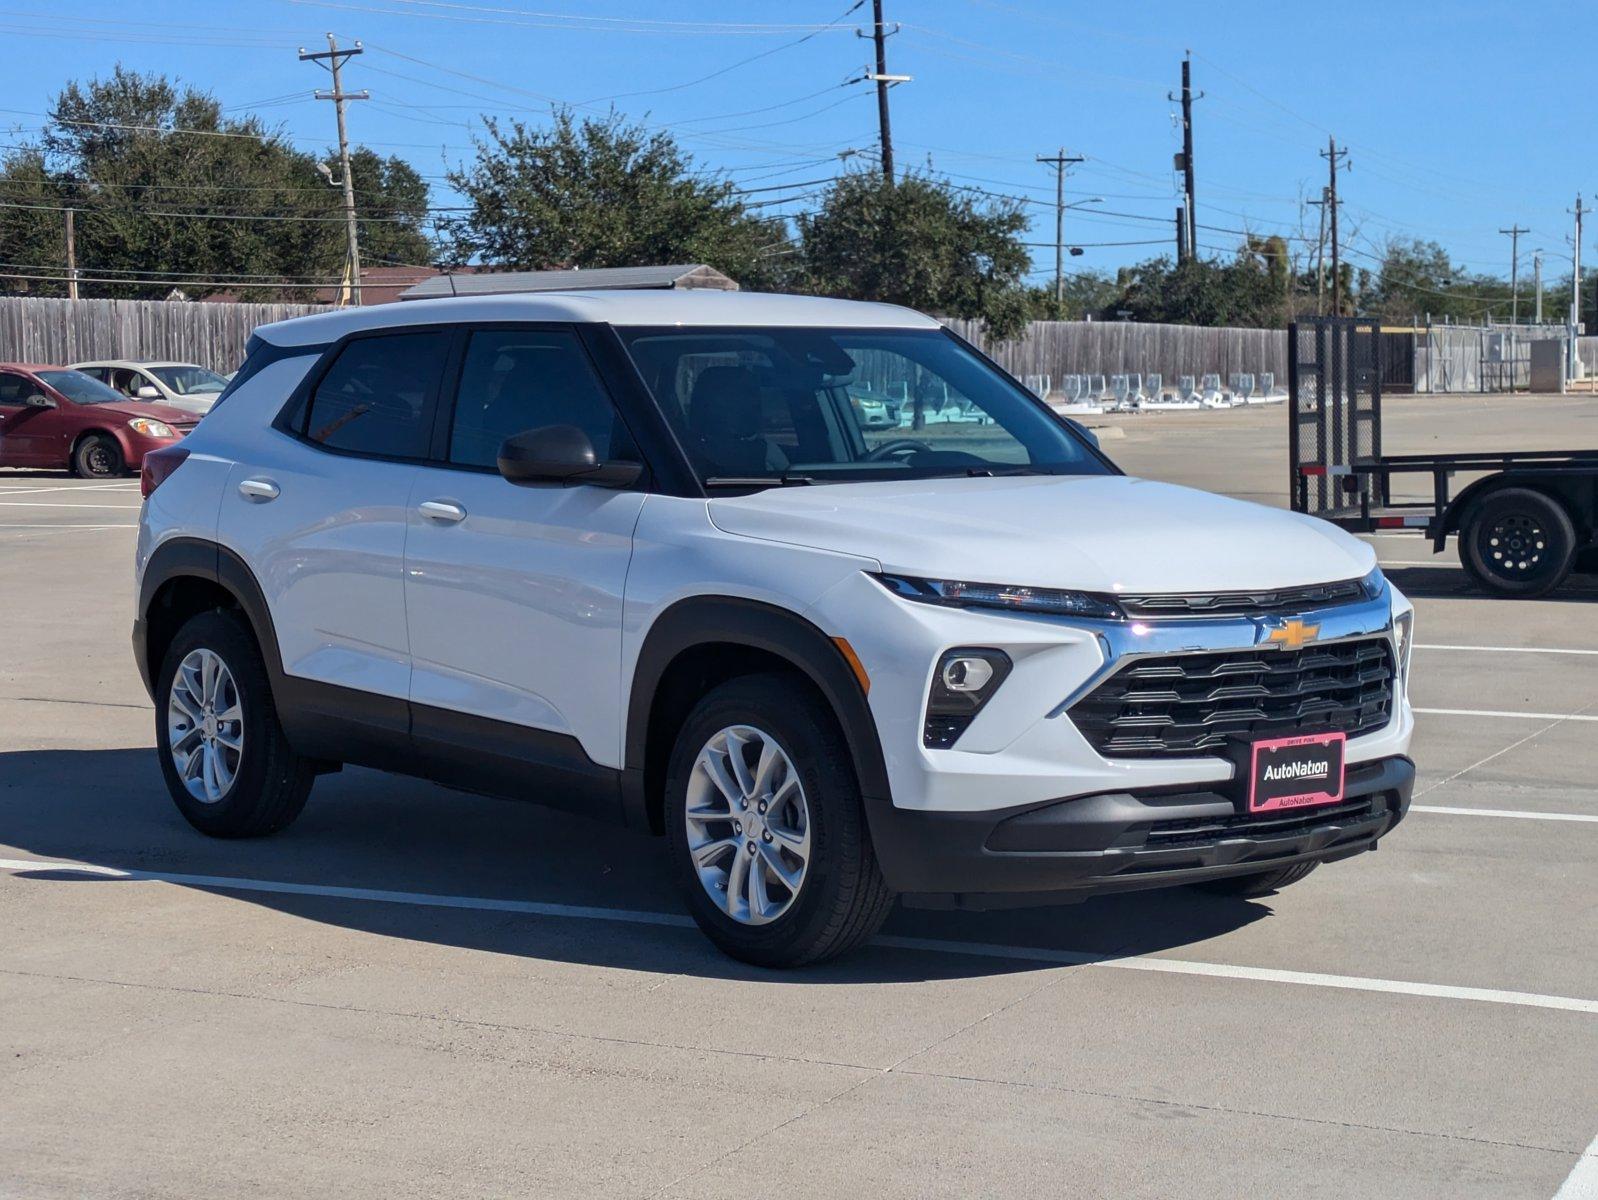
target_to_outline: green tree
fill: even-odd
[[[157,75],[141,75],[118,67],[109,78],[69,84],[55,100],[39,143],[14,152],[0,164],[0,199],[15,205],[25,196],[36,208],[0,210],[0,261],[19,264],[19,274],[62,274],[64,208],[75,209],[77,255],[85,296],[162,297],[179,277],[191,297],[225,290],[260,299],[308,298],[319,280],[337,278],[344,260],[346,236],[340,194],[321,180],[314,156],[294,149],[283,135],[252,116],[226,118],[215,98]],[[364,241],[376,260],[431,261],[433,251],[424,231],[427,214],[426,185],[408,164],[357,149],[354,169]],[[64,281],[42,280],[20,285],[45,294],[64,294]],[[295,283],[289,288],[269,285],[281,279]]]
[[[575,118],[569,109],[560,109],[546,128],[485,118],[488,138],[477,141],[475,161],[449,173],[450,184],[465,196],[471,211],[445,226],[451,260],[516,269],[594,268],[703,262],[750,286],[772,286],[787,242],[782,226],[753,216],[739,200],[730,181],[702,176],[668,133],[652,132],[614,113],[604,118]]]
[[[1196,259],[1175,263],[1162,256],[1121,271],[1122,295],[1101,314],[1108,320],[1127,313],[1131,320],[1212,326],[1272,327],[1281,323],[1284,316],[1281,287],[1258,254],[1245,250],[1230,262]]]
[[[814,293],[895,303],[952,316],[981,319],[990,335],[1001,340],[1019,335],[1032,314],[1029,296],[1021,284],[1031,260],[1020,239],[1028,223],[1020,202],[1006,198],[980,204],[942,179],[915,173],[890,183],[875,173],[861,171],[844,175],[827,191],[818,212],[798,219],[803,289]]]
[[[1417,315],[1430,314],[1434,320],[1481,321],[1489,315],[1506,322],[1511,312],[1511,288],[1506,280],[1475,273],[1453,262],[1444,248],[1436,242],[1417,239],[1393,239],[1384,248],[1380,268],[1373,275],[1363,303],[1364,310],[1387,321],[1408,322]],[[1530,289],[1522,288],[1521,315],[1530,314]]]

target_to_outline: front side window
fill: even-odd
[[[562,331],[486,330],[472,333],[466,351],[453,416],[448,460],[457,465],[494,468],[502,443],[512,435],[552,425],[573,425],[587,434],[600,460],[628,456],[628,441],[610,401],[575,335]]]
[[[203,367],[191,365],[159,366],[146,368],[150,374],[175,395],[208,394],[220,393],[227,386],[227,380],[220,375]]]
[[[428,331],[360,338],[347,343],[316,386],[304,416],[303,432],[309,440],[333,449],[388,458],[421,459],[427,455],[431,437],[433,402],[449,347],[450,333]]]
[[[1114,471],[1019,385],[939,330],[767,329],[620,329],[639,370],[707,486],[747,486],[786,481],[823,482],[1004,474],[1104,474]]]
[[[81,371],[64,369],[38,372],[38,377],[56,391],[77,404],[123,403],[128,398]]]

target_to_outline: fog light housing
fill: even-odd
[[[957,648],[945,652],[937,663],[928,700],[924,729],[924,745],[931,749],[946,749],[953,746],[1001,685],[1012,669],[1011,660],[1003,651],[989,648]]]

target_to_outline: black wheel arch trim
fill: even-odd
[[[842,653],[825,632],[796,612],[766,603],[737,597],[706,595],[678,600],[659,615],[650,628],[636,662],[629,696],[624,756],[624,803],[627,822],[641,829],[650,828],[646,773],[649,732],[654,705],[667,670],[680,655],[701,646],[732,644],[763,651],[787,661],[815,685],[837,717],[850,751],[870,822],[882,806],[891,806],[891,791],[876,725],[865,693]]]

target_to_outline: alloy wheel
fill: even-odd
[[[243,712],[237,684],[225,662],[213,651],[199,647],[185,656],[172,680],[167,713],[168,742],[173,764],[188,793],[202,803],[215,804],[227,797],[237,775],[244,745]]]
[[[772,736],[751,726],[737,724],[712,735],[699,753],[688,781],[685,814],[688,849],[701,884],[716,905],[740,925],[763,925],[778,919],[791,908],[803,886],[811,856],[811,820],[804,789],[791,759]]]

